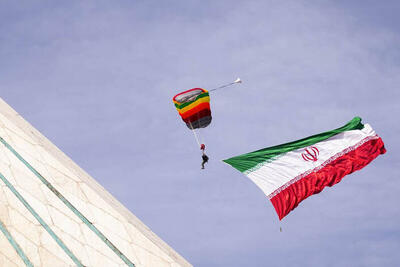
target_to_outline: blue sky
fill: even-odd
[[[53,1],[1,1],[0,6],[0,96],[114,195],[158,235],[195,266],[205,267],[244,266],[394,266],[400,261],[400,210],[399,206],[400,146],[397,137],[399,132],[400,98],[398,87],[400,83],[400,3],[396,1],[271,1]],[[384,141],[388,151],[362,170],[347,177],[339,184],[307,199],[280,223],[271,203],[253,183],[240,173],[220,161],[225,158],[257,149],[290,141],[341,126],[357,115],[368,121]],[[238,78],[245,80],[242,85],[211,94],[213,123],[201,133],[206,143],[210,160],[204,172],[200,170],[201,158],[193,136],[180,119],[170,99],[175,93],[194,87],[211,88]]]

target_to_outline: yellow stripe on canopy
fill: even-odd
[[[209,103],[210,101],[210,97],[208,96],[206,97],[204,97],[199,99],[187,106],[181,109],[176,108],[180,114],[185,112],[193,108],[199,104],[204,103]]]

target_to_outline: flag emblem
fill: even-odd
[[[306,161],[314,161],[314,162],[318,160],[319,150],[314,146],[310,146],[312,147],[306,148],[304,153],[302,153],[302,158]]]

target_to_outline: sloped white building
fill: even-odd
[[[191,265],[158,237],[91,177],[27,122],[0,98],[0,266],[8,267],[19,266],[83,266],[104,267],[123,266],[152,267],[185,267]]]

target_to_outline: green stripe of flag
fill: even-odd
[[[266,148],[234,157],[222,161],[228,164],[235,168],[241,172],[245,172],[253,168],[259,164],[265,162],[274,160],[277,156],[291,151],[310,146],[317,143],[325,140],[335,135],[345,131],[361,129],[365,126],[361,122],[361,117],[356,117],[342,127],[329,131],[318,134],[295,141],[271,147]]]

